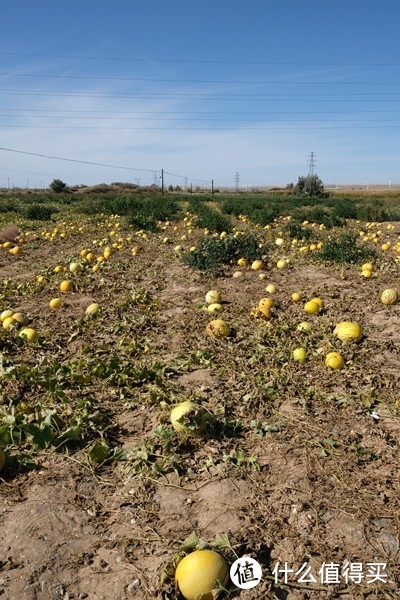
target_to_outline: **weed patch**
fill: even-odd
[[[229,235],[223,239],[211,237],[204,238],[196,250],[185,254],[182,259],[184,263],[194,268],[204,271],[216,272],[221,271],[224,265],[228,265],[237,261],[241,257],[245,258],[250,262],[264,255],[268,252],[268,246],[260,242],[258,238],[252,234],[244,234],[239,236]]]
[[[358,237],[353,233],[344,233],[339,236],[328,239],[324,246],[318,254],[318,257],[324,260],[339,263],[357,263],[364,260],[374,258],[376,257],[376,252],[374,249],[364,245],[362,247],[358,242]]]

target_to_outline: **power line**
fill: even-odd
[[[225,121],[232,121],[237,123],[244,122],[291,122],[286,119],[277,119],[271,118],[267,119],[257,118],[249,118],[245,119],[217,117],[219,118],[193,117],[118,117],[108,116],[107,120],[130,121],[193,121],[203,121],[207,122],[214,121],[218,122]],[[8,114],[0,114],[0,118],[10,118],[46,119],[65,119],[88,120],[97,120],[104,119],[104,117],[89,116],[53,115],[30,115],[24,114],[20,115]],[[373,122],[398,122],[400,119],[358,119],[354,118],[344,119],[301,119],[297,118],[291,120],[294,122],[330,122],[334,123],[339,122],[364,122],[368,123]],[[298,114],[296,113],[286,113],[289,114]]]
[[[203,183],[211,183],[211,180],[207,180],[201,179],[190,178],[187,176],[178,175],[176,174],[165,171],[164,170],[164,174],[167,174],[171,176],[177,177],[186,181],[188,179],[192,180],[191,181]]]
[[[231,131],[234,126],[220,127],[216,126],[210,127],[156,127],[151,127],[141,126],[137,127],[127,126],[122,127],[110,126],[79,126],[70,125],[66,126],[60,125],[27,125],[5,124],[4,128],[36,129],[87,130],[118,130],[122,131],[157,130],[165,130],[182,131],[186,130],[201,131]],[[320,125],[322,126],[288,127],[266,127],[262,126],[252,127],[246,127],[243,131],[249,131],[268,130],[273,131],[284,130],[288,131],[297,130],[321,130],[352,129],[398,129],[400,125],[373,125],[369,126],[363,125],[338,125],[330,126]],[[388,120],[384,122],[393,122]]]
[[[155,182],[158,175],[159,171],[152,169],[135,168],[131,167],[121,166],[82,160],[74,159],[63,157],[53,156],[37,153],[2,147],[0,147],[0,150],[20,154],[34,156],[49,159],[64,161],[83,164],[97,166],[128,170],[146,172],[150,172],[153,176]],[[163,171],[165,172],[163,173],[186,180],[189,177]],[[189,178],[193,181],[205,183],[211,183],[211,180]]]
[[[93,116],[93,113],[110,114],[118,113],[119,114],[164,114],[213,115],[254,115],[285,114],[348,114],[353,112],[357,114],[362,113],[399,113],[400,109],[381,110],[383,109],[355,110],[337,111],[333,110],[325,111],[305,111],[301,110],[287,111],[278,111],[274,110],[266,111],[184,111],[180,110],[172,111],[168,110],[158,111],[140,111],[102,110],[92,109],[88,110],[66,109],[54,109],[48,108],[42,109],[30,108],[21,108],[1,107],[0,111],[8,111],[19,112],[28,110],[32,112],[40,112],[77,113],[88,113]],[[9,115],[12,116],[37,116],[35,115]]]
[[[155,78],[123,77],[112,77],[80,75],[41,74],[23,73],[14,73],[0,72],[0,76],[5,77],[13,77],[62,79],[110,81],[122,81],[166,83],[206,83],[256,85],[264,85],[268,84],[279,85],[355,85],[400,85],[400,82],[386,82],[378,81],[374,82],[336,81],[296,81],[292,80],[288,81],[284,80],[226,80],[216,79],[212,80],[206,79],[187,79]]]
[[[333,92],[317,93],[313,92],[303,93],[272,93],[274,92],[245,94],[238,93],[227,96],[216,93],[200,92],[193,93],[187,92],[172,93],[158,92],[137,92],[133,93],[115,92],[106,93],[90,92],[83,93],[79,92],[54,91],[46,90],[9,89],[7,90],[0,90],[0,94],[4,94],[28,96],[71,97],[86,98],[102,98],[125,99],[135,98],[142,99],[200,100],[217,101],[215,100],[232,101],[271,101],[284,102],[304,100],[308,102],[313,101],[327,101],[332,102],[332,98],[342,97],[346,98],[345,102],[352,101],[349,97],[357,97],[357,102],[360,97],[368,97],[396,96],[400,97],[400,92]],[[392,97],[380,101],[393,101]]]
[[[0,55],[9,56],[56,58],[79,60],[94,60],[98,61],[105,60],[110,61],[133,62],[140,62],[149,63],[147,62],[202,64],[259,65],[265,65],[278,66],[282,65],[293,66],[371,66],[400,66],[400,63],[390,62],[377,62],[373,63],[363,62],[327,62],[305,61],[255,61],[233,60],[184,59],[166,58],[120,57],[97,56],[89,55],[63,55],[39,53],[5,52],[0,52]]]
[[[48,155],[26,151],[19,150],[2,147],[0,147],[0,150],[20,154],[34,156],[48,159],[64,161],[83,164],[97,166],[128,170],[137,171],[149,172],[153,173],[155,169],[145,169],[114,165],[81,160],[62,157]]]

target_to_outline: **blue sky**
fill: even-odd
[[[2,33],[0,41],[0,186],[45,187],[57,176],[71,185],[118,181],[148,184],[158,181],[161,169],[166,172],[166,185],[200,184],[214,180],[216,186],[234,186],[235,174],[239,173],[241,187],[284,185],[307,173],[310,153],[315,152],[317,173],[326,184],[400,182],[400,51],[398,32],[400,5],[397,0],[338,0],[329,3],[321,0],[205,0],[201,2],[174,0],[135,1],[71,0],[67,2],[17,0],[2,7]]]

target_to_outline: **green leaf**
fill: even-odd
[[[161,585],[173,579],[175,572],[175,568],[171,565],[167,565],[161,572],[159,580]]]
[[[337,447],[337,443],[334,439],[330,438],[325,438],[324,441],[325,444],[333,448]]]
[[[54,409],[50,410],[46,410],[47,414],[43,422],[47,425],[49,425],[49,426],[54,422],[53,417],[57,415],[57,411]]]
[[[222,550],[225,549],[231,549],[232,547],[227,534],[225,533],[221,533],[216,535],[215,541],[213,545],[214,548]]]
[[[40,449],[48,447],[53,440],[54,436],[52,429],[49,425],[45,425],[42,427],[37,424],[30,424],[26,426],[27,437],[31,439],[33,445]]]
[[[196,549],[198,545],[202,540],[195,534],[197,533],[192,532],[183,542],[181,546],[180,547],[181,552],[185,552]]]
[[[110,448],[108,444],[103,440],[99,440],[92,443],[90,447],[88,448],[87,453],[90,459],[94,462],[99,464],[105,461],[109,457],[110,453]]]
[[[0,445],[3,446],[7,446],[11,441],[10,429],[7,425],[3,425],[0,429]]]
[[[82,435],[83,431],[82,427],[79,425],[74,426],[70,427],[62,433],[59,437],[57,441],[58,444],[60,444],[71,441],[80,441],[83,437]]]
[[[32,469],[36,468],[36,464],[30,455],[23,453],[19,455],[18,460],[19,465],[23,467],[28,469]]]

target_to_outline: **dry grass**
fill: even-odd
[[[12,225],[4,227],[0,231],[0,242],[3,243],[7,241],[15,241],[16,239],[19,235],[19,230],[16,226]]]

